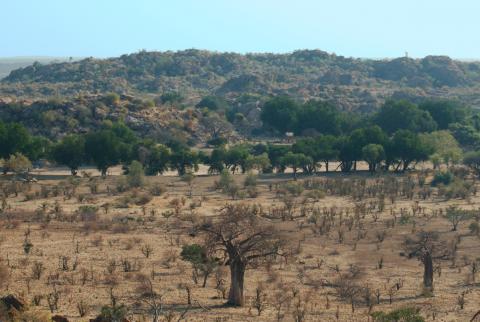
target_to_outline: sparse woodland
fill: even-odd
[[[287,55],[231,55],[191,51],[180,53],[140,53],[107,60],[92,59],[44,66],[37,64],[11,73],[0,85],[0,96],[16,96],[0,101],[0,322],[87,321],[105,322],[130,321],[411,321],[480,321],[480,200],[478,195],[480,168],[480,116],[470,105],[477,97],[468,95],[478,80],[478,63],[460,63],[443,57],[427,57],[421,60],[365,61],[347,59],[317,51],[302,51]],[[392,95],[397,85],[417,87],[416,82],[423,83],[429,95]],[[380,97],[374,98],[351,88],[377,84]],[[344,104],[343,89],[359,99]],[[342,70],[356,70],[358,79],[345,77]],[[338,67],[337,73],[327,72],[332,64]],[[63,97],[50,95],[61,88]],[[350,112],[363,105],[363,113]],[[124,94],[131,90],[142,96]],[[247,74],[258,69],[257,77]]]
[[[479,220],[476,191],[477,177],[459,166],[452,171],[471,186],[457,196],[445,195],[445,187],[431,186],[434,171],[426,169],[399,175],[353,175],[346,177],[337,174],[291,179],[290,175],[243,175],[199,176],[188,179],[169,177],[126,178],[126,186],[121,176],[50,179],[33,182],[2,181],[1,236],[2,263],[0,267],[2,294],[13,294],[24,302],[19,312],[5,304],[0,314],[6,319],[10,311],[23,322],[28,316],[57,315],[79,321],[100,316],[120,315],[132,321],[216,320],[223,321],[267,320],[274,321],[355,321],[388,315],[391,311],[401,309],[403,314],[421,315],[425,320],[470,320],[478,309]],[[223,185],[238,185],[238,196],[232,201]],[[246,190],[256,188],[256,197],[249,197]]]

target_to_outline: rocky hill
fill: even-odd
[[[171,103],[164,103],[141,99],[126,95],[107,94],[73,97],[68,99],[30,100],[18,100],[0,99],[0,121],[5,122],[17,122],[23,124],[33,135],[40,135],[52,140],[57,140],[68,134],[74,133],[81,134],[96,130],[109,123],[120,122],[125,124],[141,137],[147,137],[156,141],[164,143],[171,141],[181,142],[189,145],[204,144],[216,133],[234,142],[240,138],[239,134],[245,134],[255,123],[259,117],[253,104],[245,104],[235,110],[244,112],[246,118],[252,119],[246,124],[235,122],[230,123],[225,119],[224,114],[208,113],[205,110],[176,105]],[[236,126],[240,129],[238,133],[234,130]]]
[[[233,101],[244,94],[253,94],[263,97],[271,95],[290,95],[301,100],[316,98],[331,101],[341,109],[367,112],[375,109],[389,96],[414,99],[431,96],[457,99],[474,106],[480,105],[480,63],[455,61],[445,56],[428,56],[422,59],[400,58],[389,60],[368,60],[343,57],[317,50],[296,51],[290,54],[248,54],[222,53],[194,50],[175,52],[140,52],[115,58],[105,59],[90,58],[78,61],[49,64],[38,63],[12,71],[0,84],[0,96],[11,96],[27,98],[38,97],[85,95],[111,92],[152,97],[168,92],[178,92],[194,103],[205,95],[220,95]]]

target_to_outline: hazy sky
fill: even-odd
[[[412,57],[422,57],[429,54],[444,54],[459,58],[480,58],[480,0],[277,0],[0,0],[0,56],[95,56],[106,57],[135,52],[141,49],[154,50],[175,50],[192,48],[222,51],[249,52],[288,52],[297,49],[319,49],[345,56],[381,58],[403,56],[407,50]]]

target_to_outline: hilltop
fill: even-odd
[[[14,70],[0,82],[0,96],[13,96],[25,98],[107,93],[112,92],[152,98],[168,92],[178,92],[194,103],[206,95],[215,95],[234,100],[245,94],[253,94],[262,97],[273,95],[289,95],[300,100],[315,98],[330,101],[342,110],[368,112],[374,110],[389,97],[414,99],[433,96],[459,100],[474,106],[479,104],[478,87],[480,79],[480,63],[457,61],[445,56],[428,56],[422,59],[402,58],[382,60],[348,58],[318,50],[302,50],[287,54],[248,54],[224,53],[196,50],[187,50],[175,52],[148,52],[144,51],[115,58],[103,59],[89,58],[77,61],[47,64],[37,63]]]
[[[30,57],[16,57],[0,58],[0,79],[8,76],[11,71],[29,66],[36,62],[43,64],[57,63],[69,61],[71,58],[61,57],[49,57],[41,56],[37,57],[34,56]],[[75,60],[79,60],[76,57]]]

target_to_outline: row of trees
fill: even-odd
[[[358,161],[367,161],[370,172],[374,172],[381,167],[386,170],[391,168],[397,171],[404,171],[413,163],[431,159],[436,167],[442,163],[448,164],[460,162],[462,151],[453,137],[448,131],[439,131],[423,134],[418,134],[408,130],[400,130],[390,136],[377,126],[370,126],[355,130],[349,135],[340,136],[322,135],[311,138],[299,139],[293,146],[283,145],[239,145],[228,148],[224,146],[214,149],[211,155],[206,161],[210,166],[210,173],[220,172],[225,169],[229,169],[234,173],[239,169],[243,172],[253,169],[265,172],[284,172],[287,167],[293,169],[294,175],[300,170],[309,174],[316,173],[323,165],[326,172],[331,170],[331,162],[339,162],[338,167],[344,172],[356,170]]]
[[[358,161],[368,162],[370,172],[374,172],[381,168],[387,170],[404,171],[413,163],[430,159],[436,167],[441,163],[449,164],[459,162],[462,155],[462,151],[455,139],[448,131],[438,131],[420,134],[407,130],[399,130],[390,136],[378,126],[374,125],[354,130],[348,135],[335,136],[323,135],[300,139],[292,145],[259,144],[255,145],[243,144],[231,146],[222,145],[214,149],[210,155],[194,151],[182,144],[172,143],[165,145],[158,144],[148,139],[140,139],[124,124],[116,123],[112,125],[84,135],[68,135],[54,145],[45,140],[30,136],[22,126],[13,123],[4,126],[19,133],[25,133],[25,144],[10,148],[2,155],[7,161],[13,155],[25,155],[34,160],[43,157],[70,168],[73,175],[77,174],[79,167],[85,164],[94,164],[101,172],[104,177],[110,167],[120,164],[126,165],[136,160],[141,163],[147,175],[160,174],[170,169],[178,171],[179,175],[197,170],[200,163],[209,165],[209,173],[219,173],[226,169],[234,173],[238,171],[244,172],[255,169],[261,172],[283,172],[288,168],[293,169],[294,175],[300,170],[308,174],[316,173],[323,165],[326,172],[331,170],[330,162],[339,162],[339,167],[344,173],[356,170]],[[41,142],[35,149],[28,149],[34,142]]]
[[[367,161],[371,173],[383,169],[405,170],[413,163],[430,159],[434,164],[458,162],[463,154],[458,142],[464,147],[475,148],[477,120],[476,114],[452,102],[426,102],[418,106],[405,101],[389,101],[375,114],[359,122],[359,118],[346,116],[327,103],[311,101],[301,105],[288,98],[276,97],[266,103],[262,111],[262,118],[265,124],[282,131],[309,132],[292,146],[282,145],[241,145],[226,147],[226,140],[217,140],[219,145],[209,156],[194,151],[184,145],[175,142],[162,145],[148,139],[140,139],[125,124],[117,123],[106,125],[98,130],[84,135],[72,134],[53,144],[44,138],[30,135],[22,125],[14,123],[0,123],[0,157],[7,161],[11,155],[23,155],[32,160],[46,158],[69,167],[74,175],[82,164],[94,164],[105,176],[110,167],[120,164],[125,165],[136,159],[140,162],[148,175],[162,173],[169,169],[176,170],[181,175],[197,169],[199,163],[209,164],[211,173],[218,173],[225,169],[244,172],[253,169],[265,172],[282,172],[287,168],[292,168],[295,174],[300,170],[306,173],[314,173],[324,165],[326,171],[331,170],[330,162],[339,162],[339,168],[345,172],[356,170],[358,161]],[[221,102],[205,99],[202,106],[222,106]],[[213,119],[208,128],[216,129],[220,121]],[[222,132],[218,131],[216,138],[222,138]],[[4,171],[10,170],[4,166]]]
[[[101,172],[103,176],[107,175],[108,169],[113,166],[121,164],[128,165],[134,160],[138,160],[142,165],[148,175],[162,173],[169,169],[176,170],[181,175],[197,169],[199,164],[204,158],[201,153],[197,153],[182,144],[172,143],[167,146],[156,143],[149,139],[141,139],[130,129],[120,122],[105,126],[99,130],[82,135],[72,134],[66,136],[58,142],[53,143],[45,138],[31,135],[23,125],[16,123],[0,123],[0,155],[4,172],[13,171],[17,173],[28,172],[32,167],[30,160],[36,161],[42,159],[48,159],[60,165],[66,166],[71,170],[72,174],[76,175],[80,166],[93,163]]]
[[[417,133],[448,129],[452,124],[471,124],[478,125],[477,118],[471,111],[458,103],[450,101],[425,101],[419,105],[403,100],[390,100],[385,103],[378,112],[363,118],[357,115],[343,113],[330,103],[318,101],[309,101],[301,105],[289,97],[276,97],[266,102],[262,110],[261,118],[265,125],[281,133],[293,132],[299,135],[314,133],[337,135],[350,133],[352,129],[357,128],[360,124],[377,125],[388,134],[391,135],[399,130],[408,130]]]
[[[64,165],[70,168],[73,175],[77,173],[78,168],[83,164],[92,163],[100,170],[103,176],[107,175],[107,172],[110,167],[120,164],[126,165],[135,160],[139,161],[142,165],[147,175],[153,175],[164,172],[170,169],[178,171],[179,175],[182,175],[189,171],[197,171],[199,162],[203,159],[202,154],[196,152],[181,144],[176,143],[172,143],[167,146],[158,144],[151,140],[138,138],[129,128],[122,124],[118,123],[109,128],[105,128],[85,135],[68,135],[50,149],[50,158],[57,163]]]

